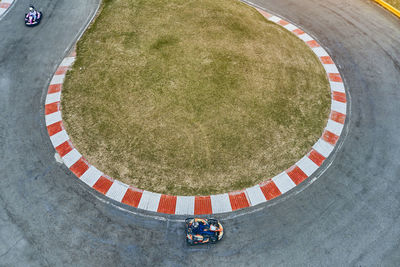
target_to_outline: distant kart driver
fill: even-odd
[[[34,6],[30,6],[29,8],[29,12],[26,17],[29,18],[31,15],[33,19],[33,21],[36,21],[38,14],[39,13],[35,10]]]

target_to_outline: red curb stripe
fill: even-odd
[[[141,199],[143,192],[142,190],[135,189],[129,188],[126,192],[122,200],[120,201],[123,203],[134,207],[137,208]]]
[[[339,138],[339,136],[338,136],[333,133],[329,131],[325,130],[322,137],[323,139],[324,140],[329,143],[333,145],[334,146],[338,140]]]
[[[250,206],[250,204],[245,194],[245,192],[233,192],[228,194],[231,205],[232,211],[248,207]]]
[[[58,122],[52,124],[48,126],[47,127],[48,132],[49,136],[51,136],[63,130],[64,129],[63,126],[62,121],[58,121]]]
[[[175,196],[165,195],[161,195],[161,196],[157,212],[169,214],[175,214],[176,205],[177,197]]]
[[[343,92],[333,91],[333,96],[332,96],[334,100],[339,102],[346,103],[346,94]]]
[[[76,50],[75,49],[70,53],[69,57],[76,57]]]
[[[52,113],[56,112],[60,110],[60,102],[56,102],[49,104],[45,105],[45,115],[48,115]]]
[[[279,22],[278,20],[278,24],[282,26],[285,26],[289,24],[290,23],[284,20],[280,20]]]
[[[210,196],[196,196],[195,199],[194,215],[207,214],[212,214],[212,211],[211,200]]]
[[[101,176],[98,180],[93,186],[94,189],[103,194],[106,194],[110,187],[111,187],[113,183],[114,182],[104,176]]]
[[[334,63],[331,57],[329,56],[324,56],[320,57],[322,63],[325,64],[334,64]]]
[[[311,48],[320,47],[320,45],[314,40],[309,40],[311,41],[307,41],[306,44]]]
[[[300,35],[306,33],[302,30],[300,29],[296,29],[291,32],[295,33],[296,35]]]
[[[69,140],[67,141],[66,141],[55,148],[58,154],[62,157],[69,153],[69,152],[73,150],[74,147],[73,146]]]
[[[326,158],[315,150],[313,148],[309,153],[308,158],[309,156],[309,159],[313,161],[313,162],[319,166],[321,166],[323,162],[324,162]]]
[[[62,85],[63,84],[52,84],[54,85],[50,85],[48,89],[48,94],[56,93],[61,91]]]
[[[66,73],[69,67],[67,66],[60,66],[57,70],[55,74],[55,75],[59,75],[64,74]]]
[[[299,166],[294,165],[286,171],[288,175],[293,181],[296,185],[300,184],[302,182],[309,177],[298,167]]]
[[[79,179],[89,168],[89,166],[86,160],[82,157],[77,161],[77,162],[70,167],[70,169]]]
[[[264,195],[267,200],[270,200],[282,194],[276,185],[272,180],[269,180],[269,181],[262,185],[260,185],[260,189],[261,189]]]
[[[330,119],[336,122],[343,124],[345,123],[346,115],[336,111],[332,111],[331,114]]]
[[[259,13],[260,12],[264,17],[268,18],[272,17],[272,15],[260,9],[257,9]]]
[[[7,8],[11,5],[8,3],[0,3],[0,8],[8,9]]]
[[[341,77],[339,73],[329,73],[328,76],[329,76],[329,80],[335,82],[343,82]]]

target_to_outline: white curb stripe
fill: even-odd
[[[344,125],[334,121],[330,119],[329,118],[327,125],[325,129],[337,135],[337,136],[341,136],[340,135],[343,129]]]
[[[182,215],[193,215],[194,213],[195,197],[193,196],[177,196],[176,207],[175,214]]]
[[[326,72],[329,73],[339,73],[339,72],[335,64],[323,64],[323,66]]]
[[[217,195],[211,195],[210,197],[211,199],[212,213],[221,213],[228,212],[232,211],[232,210],[228,194],[221,194]]]
[[[48,126],[57,122],[62,121],[61,112],[59,111],[52,113],[48,115],[45,115],[46,126]]]
[[[65,165],[69,168],[79,160],[82,156],[75,148],[61,158],[63,159]]]
[[[50,135],[50,139],[52,143],[55,148],[66,141],[69,140],[69,137],[65,130],[63,130],[59,132],[51,136]]]
[[[284,26],[283,27],[292,32],[293,31],[299,28],[294,25],[289,23],[290,24],[288,24]]]
[[[311,36],[306,33],[302,33],[304,34],[298,35],[298,39],[299,38],[305,42],[314,40]]]
[[[282,172],[282,173],[278,175],[273,178],[272,179],[275,184],[278,188],[282,194],[283,194],[288,191],[295,187],[296,185],[292,180],[287,174],[286,172]]]
[[[306,156],[304,157],[295,164],[309,177],[320,167],[316,164],[310,159]]]
[[[327,52],[321,47],[316,47],[311,49],[313,50],[313,51],[318,57],[329,56]]]
[[[272,17],[268,18],[268,20],[273,22],[277,23],[282,19],[276,16],[270,16]]]
[[[46,101],[45,100],[45,105],[50,104],[56,102],[60,102],[61,96],[61,92],[56,92],[58,93],[47,94]]]
[[[65,59],[61,62],[60,67],[68,67],[72,65],[75,60],[75,57],[65,57],[67,58],[63,58]]]
[[[256,205],[267,201],[264,195],[261,190],[260,186],[258,185],[256,185],[254,186],[245,190],[247,194],[248,198],[249,201],[251,206],[255,206]]]
[[[109,189],[106,194],[106,196],[111,198],[116,201],[121,202],[125,194],[129,187],[129,186],[116,180],[115,180]]]
[[[60,75],[54,75],[50,83],[50,85],[62,84],[65,76],[64,74]]]
[[[82,175],[80,179],[88,185],[88,186],[93,187],[93,186],[103,174],[103,173],[93,166],[90,166],[88,170]]]
[[[345,88],[343,83],[341,82],[334,82],[330,81],[329,84],[330,82],[331,89],[332,91],[336,91],[345,93]]]
[[[339,102],[334,100],[332,100],[331,106],[331,110],[339,112],[343,114],[346,114],[346,103]]]
[[[313,149],[317,151],[320,154],[326,158],[328,157],[333,150],[334,148],[333,146],[322,139],[321,138],[316,142],[318,143],[314,144]]]
[[[138,208],[150,211],[152,211],[156,212],[158,208],[159,203],[161,196],[161,194],[150,192],[145,190],[143,193],[139,203]]]

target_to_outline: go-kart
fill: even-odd
[[[186,240],[189,245],[203,244],[208,243],[215,243],[223,238],[223,228],[219,221],[215,219],[190,218],[185,220],[186,226]]]
[[[29,16],[27,12],[25,15],[25,25],[29,27],[32,27],[38,25],[40,23],[42,16],[42,12],[37,12],[37,16],[35,20],[33,16]]]

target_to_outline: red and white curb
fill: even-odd
[[[1,0],[0,3],[0,16],[4,14],[2,13],[5,13],[8,8],[10,7],[14,0]]]
[[[309,35],[296,26],[278,17],[257,9],[267,19],[280,25],[293,33],[306,43],[318,57],[326,71],[330,83],[332,100],[330,117],[321,137],[314,145],[311,151],[290,168],[269,180],[240,191],[208,196],[174,196],[155,193],[133,187],[111,178],[89,163],[73,146],[63,126],[60,104],[62,85],[66,72],[72,65],[75,59],[75,52],[64,59],[51,80],[45,104],[45,117],[47,129],[52,143],[64,163],[75,175],[89,186],[101,193],[114,200],[140,209],[168,214],[190,215],[211,214],[229,212],[263,203],[275,198],[289,191],[312,175],[333,151],[343,129],[346,117],[346,97],[345,88],[340,74],[332,59],[324,49]]]

